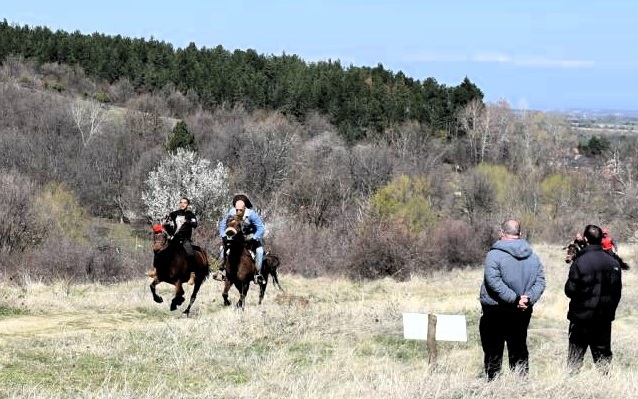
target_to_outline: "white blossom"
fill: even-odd
[[[211,163],[207,159],[199,158],[195,152],[178,148],[176,152],[168,155],[167,159],[150,172],[145,182],[146,188],[141,196],[146,208],[147,215],[154,220],[160,220],[166,213],[177,209],[180,197],[188,197],[191,202],[191,209],[195,212],[199,219],[206,219],[215,222],[226,210],[229,192],[228,183],[228,168],[218,161],[215,168],[211,168]]]

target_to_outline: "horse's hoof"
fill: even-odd
[[[170,310],[173,311],[177,309],[177,305],[174,303],[172,303],[170,307]]]
[[[163,302],[163,298],[158,296],[159,297],[155,297],[153,298],[156,303],[161,303]]]

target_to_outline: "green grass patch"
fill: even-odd
[[[8,317],[26,315],[30,314],[29,313],[29,311],[25,309],[8,306],[4,305],[0,305],[0,319]]]
[[[361,347],[357,348],[356,354],[365,357],[389,357],[401,362],[410,362],[427,358],[427,353],[425,341],[405,340],[403,336],[393,335],[375,335],[370,342],[363,343]]]
[[[288,351],[290,355],[290,359],[291,363],[297,366],[307,366],[319,363],[323,363],[333,355],[335,350],[328,343],[320,342],[315,343],[305,342],[300,342],[291,346]]]

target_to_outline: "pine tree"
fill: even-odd
[[[168,152],[173,153],[179,148],[195,152],[197,152],[198,148],[195,139],[194,135],[189,131],[185,122],[179,120],[173,129],[171,134],[168,138],[165,147]]]

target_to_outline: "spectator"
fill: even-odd
[[[606,374],[612,359],[611,342],[612,322],[615,318],[615,313],[621,297],[622,286],[621,275],[621,266],[616,258],[605,253],[602,245],[603,231],[600,227],[593,225],[587,225],[583,234],[588,244],[583,250],[579,252],[571,265],[564,290],[566,295],[570,300],[567,317],[570,322],[569,326],[568,369],[569,373],[576,373],[581,368],[586,350],[590,348],[593,360],[600,370]]]
[[[510,370],[526,376],[529,370],[529,355],[527,345],[527,332],[531,318],[534,304],[539,300],[545,288],[545,280],[542,264],[528,242],[520,237],[520,224],[517,220],[509,219],[502,224],[499,234],[500,239],[489,250],[485,259],[484,279],[480,291],[480,301],[482,308],[482,314],[479,325],[480,338],[484,354],[484,370],[489,382],[500,374],[505,343],[507,343]]]

